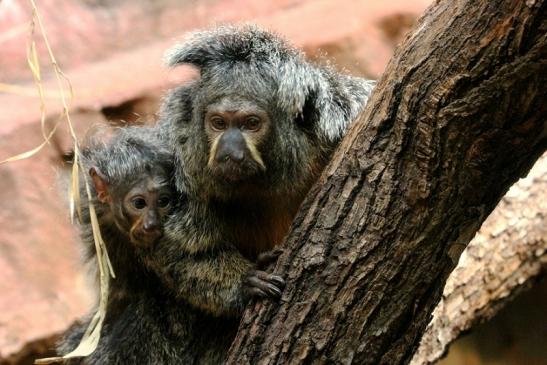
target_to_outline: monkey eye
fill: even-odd
[[[141,197],[134,198],[131,202],[134,208],[138,209],[139,210],[144,209],[146,206],[147,205],[145,199]]]
[[[163,208],[167,207],[170,203],[170,198],[167,196],[163,196],[158,199],[158,207]]]
[[[260,130],[261,123],[260,119],[256,117],[249,117],[251,118],[247,118],[245,122],[245,129],[251,131],[257,131],[259,128]]]
[[[219,131],[225,130],[227,126],[225,121],[223,118],[216,116],[215,116],[210,119],[210,123],[213,129]]]

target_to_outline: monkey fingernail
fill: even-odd
[[[279,287],[283,288],[285,287],[285,283],[284,279],[279,276],[275,275],[270,275],[269,280],[275,283],[275,285],[279,286]]]
[[[268,294],[261,289],[259,288],[254,288],[250,290],[250,292],[251,296],[256,297],[264,298],[268,298],[269,296]]]
[[[267,287],[271,297],[278,299],[282,296],[282,291],[277,287],[271,284],[268,284]]]

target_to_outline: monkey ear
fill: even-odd
[[[302,63],[295,60],[288,60],[280,64],[278,76],[279,81],[277,91],[276,99],[279,107],[290,115],[293,115],[304,123],[311,124],[307,117],[312,116],[317,108],[316,104],[319,90],[319,86],[317,82],[318,76],[314,69]]]
[[[305,62],[296,59],[284,62],[280,68],[277,100],[281,108],[290,115],[294,115],[294,119],[297,126],[311,132],[322,139],[337,140],[343,133],[345,120],[343,107],[335,97],[332,83],[327,76],[325,71]]]
[[[280,79],[277,99],[281,108],[291,115],[295,115],[295,121],[303,128],[313,130],[317,136],[330,142],[336,142],[345,134],[346,130],[366,104],[376,82],[359,78],[339,74],[329,69],[321,69],[307,63],[296,60],[286,62],[280,69]]]
[[[319,135],[331,142],[338,142],[346,133],[348,128],[357,118],[359,114],[367,103],[371,93],[376,83],[373,81],[341,74],[328,70],[329,75],[323,79],[325,84],[321,88],[321,93],[317,102],[319,113],[319,117],[317,127]]]
[[[110,195],[108,191],[108,183],[106,178],[100,171],[97,167],[90,167],[89,173],[92,179],[97,195],[98,200],[102,203],[109,203],[111,199]]]

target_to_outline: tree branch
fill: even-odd
[[[531,170],[527,178],[514,185],[482,226],[480,232],[471,242],[463,253],[456,268],[449,277],[443,293],[443,298],[433,313],[433,318],[410,365],[426,365],[433,364],[444,355],[450,344],[475,325],[491,318],[511,300],[515,298],[521,291],[530,287],[547,269],[547,154],[544,154]]]
[[[365,112],[349,133],[324,175],[305,201],[286,241],[286,249],[275,269],[288,280],[281,304],[259,303],[245,313],[238,335],[230,352],[228,364],[405,364],[409,362],[440,298],[446,278],[455,266],[462,251],[511,184],[527,172],[546,147],[546,88],[547,21],[545,1],[485,0],[448,0],[435,2],[389,64]]]

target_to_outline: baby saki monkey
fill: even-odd
[[[178,300],[163,286],[162,282],[144,263],[154,250],[155,245],[162,241],[164,223],[172,211],[177,208],[174,203],[185,199],[176,198],[171,185],[172,155],[160,148],[161,144],[149,135],[143,140],[139,136],[143,132],[135,127],[118,131],[113,140],[106,144],[96,143],[84,151],[82,160],[89,172],[94,190],[92,202],[96,208],[99,224],[116,277],[110,284],[107,311],[98,347],[90,356],[68,360],[68,364],[109,365],[156,364],[217,364],[221,362],[235,334],[225,328],[237,329],[237,321],[230,318],[214,318],[195,308],[183,300]],[[82,236],[89,261],[96,258],[87,200],[83,200],[81,226]],[[77,346],[90,321],[91,314],[84,323],[74,326],[67,334],[58,349],[61,354],[71,351]],[[86,196],[82,185],[82,197]]]

